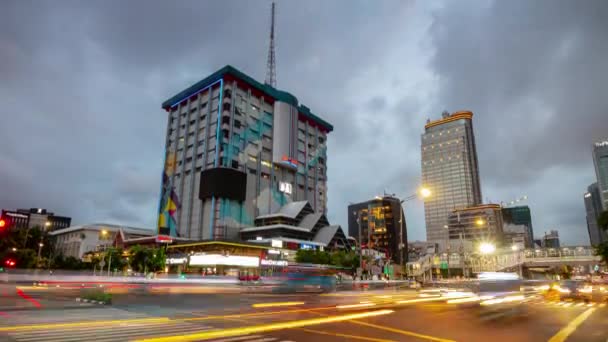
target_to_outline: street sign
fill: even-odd
[[[105,265],[105,261],[102,259],[99,263],[100,267],[104,267]]]
[[[158,243],[172,243],[173,241],[171,237],[166,235],[157,235],[155,239],[155,242]]]

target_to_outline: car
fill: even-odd
[[[591,284],[581,280],[563,280],[556,284],[551,287],[553,294],[556,294],[559,300],[570,299],[581,299],[587,301],[591,301],[593,298],[593,287]]]

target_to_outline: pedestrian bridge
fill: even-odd
[[[447,253],[423,256],[419,260],[407,263],[408,276],[419,277],[431,272],[435,269],[447,268],[448,264],[450,269],[465,269],[473,273],[493,271],[516,271],[520,268],[548,268],[558,266],[579,266],[588,267],[587,271],[592,271],[594,267],[600,263],[601,258],[595,255],[593,247],[589,246],[569,246],[557,248],[541,248],[520,250],[504,249],[499,249],[490,254],[470,253],[450,253],[449,257]]]

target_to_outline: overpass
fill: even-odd
[[[451,253],[448,258],[447,253],[423,256],[419,260],[407,263],[408,277],[430,277],[434,269],[447,268],[460,270],[465,274],[493,271],[517,271],[524,268],[549,268],[559,266],[585,267],[586,272],[592,272],[596,265],[600,266],[601,258],[595,255],[593,247],[589,246],[569,246],[558,248],[544,248],[528,249],[515,251],[511,249],[498,249],[493,253],[484,255],[477,253]]]

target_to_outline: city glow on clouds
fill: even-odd
[[[336,127],[328,139],[328,192],[330,221],[346,227],[348,202],[363,201],[386,191],[403,197],[414,193],[420,185],[420,138],[426,118],[437,119],[442,110],[470,109],[473,113],[484,201],[501,202],[528,195],[536,235],[556,228],[566,244],[588,243],[583,198],[586,187],[595,180],[590,151],[593,143],[606,140],[604,80],[608,78],[608,36],[603,20],[608,14],[608,3],[600,0],[587,2],[523,1],[465,2],[382,1],[315,1],[277,3],[277,87],[292,92],[303,103]],[[175,3],[109,0],[95,3],[64,0],[51,3],[11,1],[0,4],[0,60],[2,120],[11,124],[0,125],[1,202],[5,208],[45,207],[57,213],[73,216],[73,223],[106,222],[152,227],[155,223],[167,115],[159,108],[162,101],[228,63],[263,81],[265,74],[269,4],[262,2],[223,1],[219,2],[182,1]],[[406,203],[409,240],[425,239],[423,207],[420,199]]]

